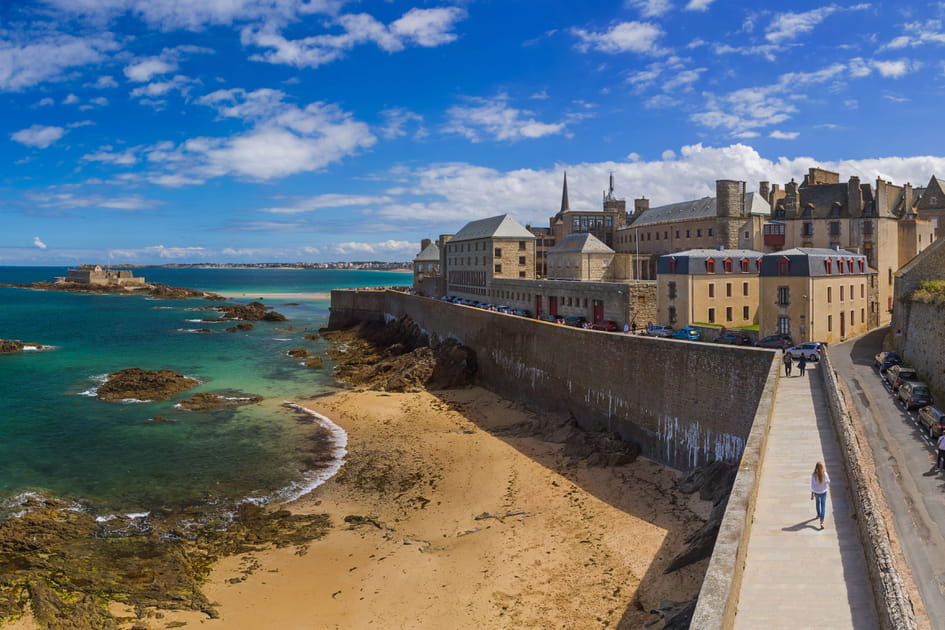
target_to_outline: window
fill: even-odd
[[[778,261],[778,275],[784,276],[789,275],[790,271],[790,260],[786,257],[782,257]]]
[[[677,312],[675,307],[672,306],[668,308],[668,313],[670,324],[674,326],[677,321]]]
[[[501,248],[495,248],[494,252],[494,256],[497,258],[501,258],[502,254],[502,252]]]
[[[677,297],[677,283],[674,281],[670,281],[668,284],[668,298],[672,299]]]
[[[777,304],[780,305],[785,306],[790,304],[790,287],[786,286],[780,286],[777,290]]]
[[[677,230],[675,232],[675,238],[680,238],[680,232],[681,231]]]
[[[751,238],[750,237],[750,232],[748,231],[747,230],[744,234],[744,238],[747,239]]]
[[[829,257],[824,260],[825,273],[830,274],[832,273],[832,261]]]
[[[742,289],[743,287],[743,296],[748,296],[749,294],[749,283],[747,282],[743,282]]]
[[[873,221],[864,221],[862,224],[862,233],[865,235],[873,235]]]
[[[714,232],[715,231],[711,228],[709,228],[708,231],[708,236],[713,236]]]
[[[706,273],[715,273],[715,263],[714,259],[710,258],[708,258],[705,262],[706,269]]]
[[[502,265],[500,264],[496,264],[494,267],[494,272],[497,273],[501,273],[502,271]]]
[[[836,237],[840,236],[841,232],[841,225],[839,221],[831,221],[829,224],[829,233],[831,237]]]
[[[701,237],[702,235],[702,229],[697,229],[697,237]]]
[[[865,273],[865,262],[862,258],[858,260],[858,264],[860,273]]]
[[[658,231],[656,234],[656,239],[657,241],[660,240],[660,234]]]
[[[827,318],[827,328],[828,332],[832,332],[832,315],[828,315]]]
[[[826,291],[827,302],[830,303],[832,302],[832,287],[827,286]]]
[[[865,297],[865,285],[861,283],[860,286],[860,297],[861,299]]]
[[[522,251],[526,249],[526,241],[519,241],[518,244],[518,248],[521,252]]]
[[[744,306],[743,308],[742,319],[747,321],[749,319],[750,315],[750,311],[748,306]]]
[[[668,231],[664,231],[664,240],[668,240],[669,238],[669,233]]]
[[[526,264],[526,257],[524,256],[520,256],[519,259],[519,264],[522,265]]]
[[[861,318],[860,322],[861,324],[865,323],[865,309],[861,308]]]
[[[778,333],[788,335],[790,334],[790,318],[785,316],[778,317]]]
[[[676,273],[676,267],[677,261],[675,257],[670,257],[668,263],[668,267],[669,271],[668,272],[672,274]]]
[[[714,298],[714,283],[709,283],[708,286],[708,297],[710,298]]]
[[[749,271],[749,262],[747,258],[744,258],[740,260],[740,271],[743,273],[748,273]]]
[[[732,297],[732,283],[726,283],[726,297]]]
[[[730,322],[732,321],[733,309],[732,307],[726,307],[726,322]]]
[[[526,272],[524,271],[520,271],[519,274],[519,278],[525,278],[526,276]]]
[[[709,308],[708,311],[708,320],[711,324],[715,322],[715,309],[713,308]]]
[[[804,222],[802,225],[802,236],[808,236],[808,237],[813,235],[813,222]]]
[[[836,202],[832,205],[830,214],[831,218],[839,218],[840,216],[840,207],[839,203]]]
[[[844,286],[841,285],[839,288],[839,301],[842,302],[844,301]]]
[[[731,259],[729,258],[728,258],[723,261],[723,270],[727,273],[731,273],[733,270],[733,264]]]
[[[686,238],[690,238],[691,234],[691,232],[690,230],[686,230]]]

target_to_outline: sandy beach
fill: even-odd
[[[355,391],[296,402],[331,418],[349,433],[348,460],[337,476],[288,507],[295,511],[328,513],[334,526],[328,536],[303,548],[269,549],[221,561],[204,589],[221,616],[215,620],[198,613],[152,612],[138,622],[149,628],[184,627],[236,630],[346,628],[640,628],[659,617],[651,612],[662,604],[690,600],[699,589],[707,560],[664,576],[662,570],[708,513],[710,504],[675,491],[676,472],[642,458],[621,467],[589,468],[562,455],[562,446],[531,437],[498,437],[488,429],[532,418],[529,412],[478,387],[441,393],[395,394]]]

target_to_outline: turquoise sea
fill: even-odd
[[[14,506],[23,492],[35,492],[75,501],[96,514],[139,513],[162,507],[231,502],[249,498],[264,500],[289,498],[311,487],[334,468],[329,461],[345,438],[332,424],[283,406],[284,402],[334,390],[330,361],[321,371],[306,368],[285,353],[298,346],[324,357],[325,341],[303,341],[304,335],[326,325],[331,288],[410,284],[410,274],[360,271],[224,269],[141,269],[134,272],[156,282],[222,293],[241,303],[269,295],[263,302],[287,316],[288,322],[256,322],[253,331],[229,333],[222,330],[234,324],[189,321],[217,315],[197,308],[214,303],[201,300],[156,300],[149,297],[66,293],[0,287],[0,338],[42,343],[54,348],[0,356],[0,505]],[[172,369],[200,380],[202,385],[167,402],[105,402],[91,395],[104,374],[129,367]],[[214,412],[189,412],[174,408],[174,403],[198,391],[237,391],[265,397],[261,404]],[[66,274],[65,268],[0,267],[0,283],[47,281]],[[194,333],[197,328],[210,328],[214,333]],[[155,416],[167,417],[167,422],[152,422]]]

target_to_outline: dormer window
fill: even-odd
[[[676,267],[677,261],[675,257],[670,257],[668,263],[669,273],[672,274],[676,273]]]
[[[830,274],[832,273],[832,261],[829,257],[824,260],[825,272],[825,273]]]
[[[840,205],[837,201],[831,206],[831,210],[830,214],[831,218],[840,218]]]
[[[715,273],[715,260],[712,258],[708,258],[705,263],[706,269],[706,273]]]
[[[732,258],[728,258],[723,261],[723,269],[725,273],[731,273],[733,270],[733,263],[731,259]]]
[[[860,273],[865,273],[865,262],[862,258],[858,260]]]
[[[778,259],[778,275],[785,276],[789,275],[790,271],[790,260],[786,257],[782,257]]]
[[[740,269],[742,273],[748,273],[749,271],[749,260],[746,258],[742,258],[740,261]]]
[[[805,218],[810,218],[812,217],[813,205],[811,204],[807,204],[809,205],[805,206],[802,212],[802,217]]]

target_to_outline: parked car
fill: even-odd
[[[565,324],[569,326],[576,327],[583,327],[586,322],[587,324],[587,319],[582,316],[567,316],[565,319]]]
[[[893,352],[880,352],[874,356],[874,365],[881,374],[884,373],[887,369],[893,365],[898,365],[902,363],[901,357],[897,354]]]
[[[903,381],[913,381],[918,380],[918,374],[914,368],[899,364],[889,367],[886,371],[884,377],[895,392]]]
[[[933,402],[929,388],[924,382],[911,380],[905,380],[898,386],[897,393],[898,398],[903,404],[909,410],[929,405]]]
[[[524,309],[515,309],[517,310],[513,310],[511,314],[522,317],[531,317],[531,311]]]
[[[934,406],[927,406],[919,409],[918,414],[919,422],[928,433],[929,437],[935,440],[945,431],[945,413]]]
[[[538,319],[548,322],[555,323],[559,320],[556,316],[548,314],[543,314],[545,315],[541,315]]]
[[[802,356],[809,361],[819,361],[822,355],[822,348],[820,342],[806,342],[786,349],[785,354],[790,356],[794,360],[798,359]]]
[[[494,309],[497,311],[503,313],[510,313],[512,309],[509,306],[505,305],[499,305]]]
[[[673,333],[673,327],[666,325],[654,325],[648,328],[646,335],[650,336],[659,337],[670,337]]]
[[[740,332],[733,332],[729,331],[721,334],[714,341],[714,343],[733,345],[752,345],[752,339],[748,334]]]
[[[771,348],[776,348],[776,349],[792,347],[794,344],[793,340],[790,335],[784,334],[773,334],[765,337],[754,343],[756,347]]]
[[[593,330],[609,331],[613,332],[619,330],[618,324],[612,320],[601,320],[596,322],[591,326]]]
[[[672,333],[671,337],[675,339],[680,339],[692,341],[699,341],[702,337],[701,331],[692,327],[684,327]]]

